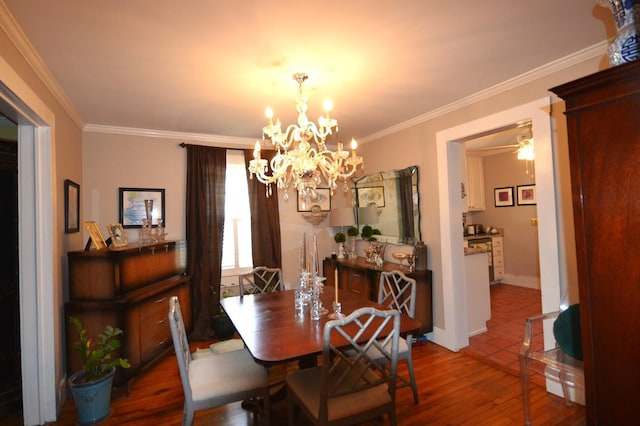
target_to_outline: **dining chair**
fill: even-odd
[[[268,425],[270,420],[269,385],[268,373],[266,368],[256,363],[247,349],[194,359],[191,354],[178,297],[172,296],[169,302],[169,322],[185,398],[182,421],[182,425],[192,425],[195,411],[214,407],[238,401],[260,399],[264,402],[261,409],[259,404],[252,404],[259,410],[253,415],[262,414],[264,424]]]
[[[257,294],[284,290],[284,285],[282,279],[281,268],[271,268],[263,266],[258,266],[249,272],[239,276],[239,289],[240,295],[251,294]]]
[[[415,314],[416,292],[416,280],[408,277],[400,271],[381,272],[379,284],[377,303],[386,306],[390,309],[395,309],[413,318]],[[415,405],[419,404],[419,399],[412,359],[412,334],[408,334],[405,338],[401,337],[399,341],[399,351],[398,356],[399,360],[403,360],[407,363],[409,378],[398,376],[399,383],[398,388],[410,386],[412,388]],[[372,357],[382,363],[387,362],[386,358],[380,354],[375,354],[376,349],[372,348]]]
[[[341,319],[331,320],[326,323],[323,330],[323,340],[322,361],[320,366],[296,370],[288,374],[286,378],[288,405],[288,423],[293,426],[298,414],[302,413],[316,425],[346,424],[358,424],[366,420],[379,418],[387,414],[391,425],[396,425],[395,406],[395,394],[398,356],[398,343],[400,328],[400,313],[396,310],[381,310],[371,307],[363,307]],[[374,347],[387,358],[391,368],[383,368],[379,362],[370,358],[368,350]]]

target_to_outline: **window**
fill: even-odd
[[[227,157],[225,196],[225,218],[223,242],[222,276],[235,275],[248,271],[253,267],[251,240],[251,223],[248,190],[244,158],[244,152],[236,150],[227,150]]]

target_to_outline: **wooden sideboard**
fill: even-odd
[[[326,278],[325,285],[334,287],[335,270],[338,269],[339,288],[348,290],[365,296],[371,300],[377,300],[378,286],[381,271],[388,271],[399,270],[409,277],[416,279],[417,284],[416,297],[415,319],[421,322],[421,327],[417,335],[433,331],[432,296],[432,270],[410,272],[407,266],[389,262],[384,262],[382,270],[378,270],[375,264],[366,262],[366,258],[358,257],[354,259],[336,259],[326,258],[323,262],[323,273]]]
[[[640,60],[599,72],[551,89],[555,93],[565,100],[566,110],[575,234],[582,334],[587,424],[613,425],[630,424],[638,421],[638,380],[640,376],[640,287],[637,282],[640,275],[640,232],[640,206],[638,195],[640,191],[640,77]]]
[[[82,368],[80,356],[69,347],[77,338],[77,334],[68,321],[68,316],[75,316],[81,319],[90,335],[97,336],[108,325],[121,328],[124,332],[121,338],[120,356],[129,359],[132,368],[119,370],[115,378],[117,385],[127,381],[171,348],[172,342],[167,318],[169,298],[175,295],[179,296],[187,329],[191,327],[190,280],[186,273],[186,241],[168,241],[156,244],[140,245],[134,243],[122,248],[88,251],[68,252],[70,301],[65,304],[65,317],[67,326],[67,373],[71,374]]]

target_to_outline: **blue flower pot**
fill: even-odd
[[[108,417],[110,413],[110,405],[113,377],[116,370],[113,366],[110,372],[104,377],[96,381],[85,383],[80,383],[85,375],[84,369],[72,375],[67,381],[73,395],[77,411],[77,423],[81,425],[87,425],[96,423],[101,421]]]

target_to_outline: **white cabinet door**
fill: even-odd
[[[467,168],[467,207],[468,211],[483,211],[486,209],[485,198],[484,177],[483,158],[481,157],[468,155],[466,158]]]
[[[492,236],[492,246],[494,281],[498,281],[504,278],[504,265],[503,236]]]

